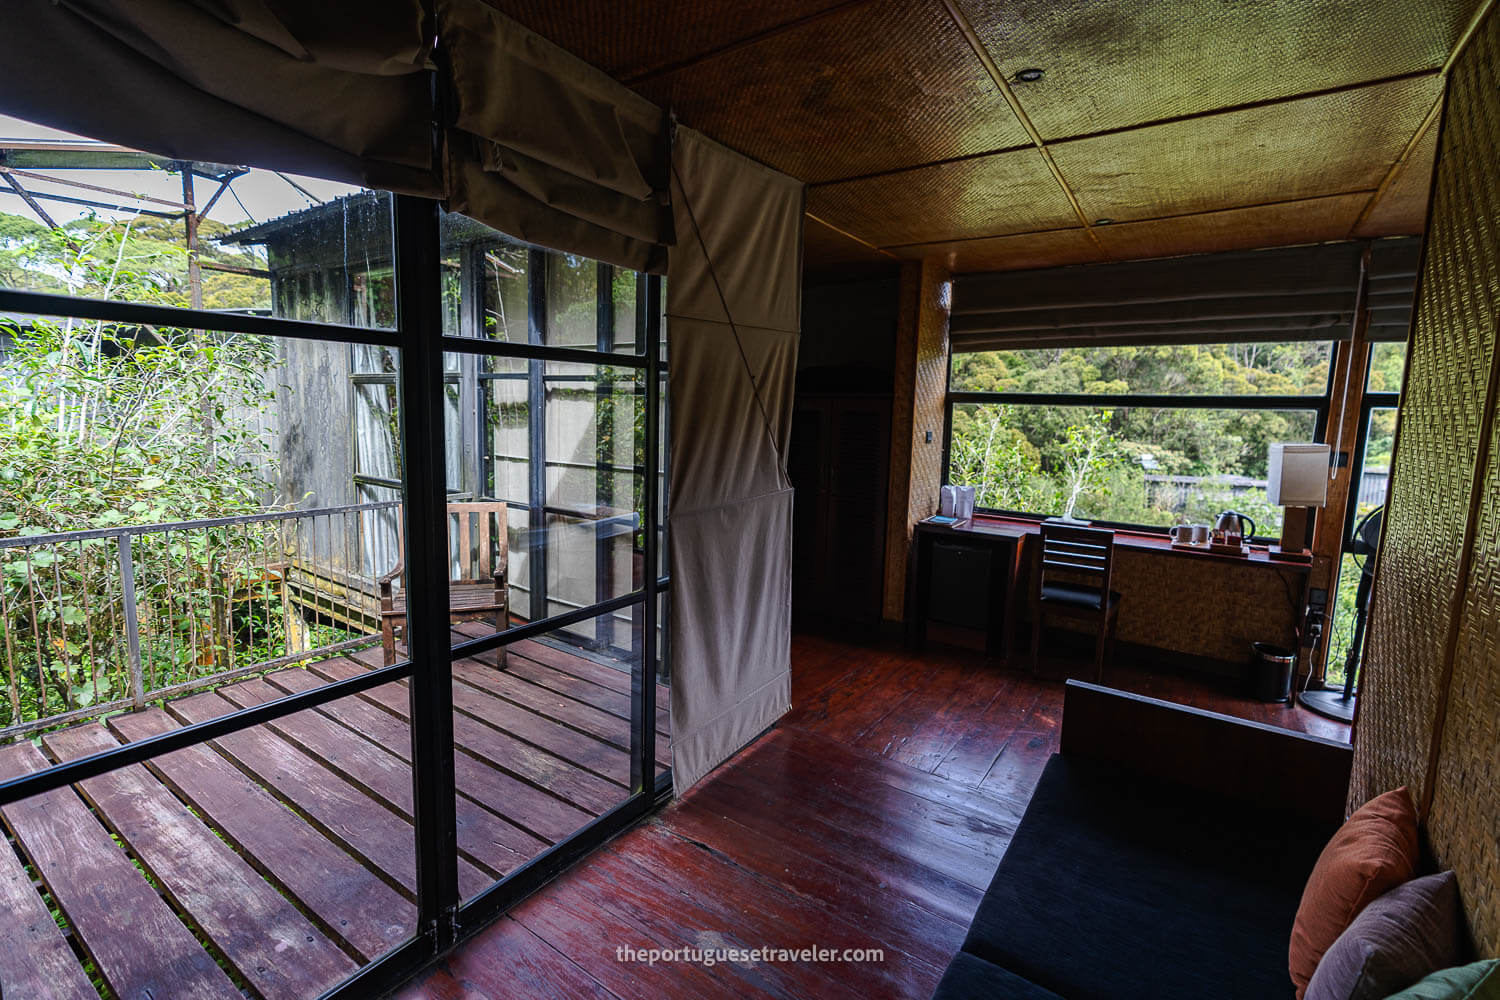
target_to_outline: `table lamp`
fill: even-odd
[[[1310,509],[1326,505],[1330,449],[1329,445],[1316,443],[1272,443],[1269,447],[1268,476],[1268,497],[1271,504],[1286,507],[1280,544],[1272,544],[1267,551],[1271,559],[1310,563],[1312,557],[1306,546]]]

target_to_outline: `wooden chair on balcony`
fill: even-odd
[[[1041,636],[1045,617],[1052,616],[1084,621],[1095,627],[1095,683],[1100,681],[1106,659],[1112,655],[1121,594],[1111,590],[1114,532],[1105,529],[1044,522],[1041,526],[1039,550],[1032,592],[1032,671],[1038,670]]]
[[[503,502],[463,502],[448,504],[450,581],[449,586],[450,622],[492,620],[498,632],[508,626],[508,583],[507,504]],[[391,665],[396,659],[396,631],[399,626],[405,640],[407,609],[405,588],[396,589],[395,582],[403,576],[405,549],[402,538],[401,521],[397,519],[397,560],[392,570],[378,579],[381,608],[382,639],[385,665]],[[503,647],[496,652],[496,667],[504,669],[506,652]]]

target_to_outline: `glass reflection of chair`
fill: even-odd
[[[508,625],[508,547],[506,533],[507,503],[491,501],[448,503],[450,580],[449,585],[450,621],[480,621],[492,617],[496,631],[503,631]],[[385,665],[396,661],[396,631],[399,626],[404,642],[407,608],[405,587],[396,588],[396,582],[404,573],[405,549],[402,534],[402,518],[397,517],[397,560],[393,568],[378,580],[381,609],[382,640]],[[503,647],[496,651],[495,665],[502,670],[505,665],[506,651]]]

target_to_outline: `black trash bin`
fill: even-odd
[[[1285,702],[1290,699],[1293,671],[1296,659],[1295,651],[1269,643],[1254,642],[1250,682],[1252,698],[1266,702]]]

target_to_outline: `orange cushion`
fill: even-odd
[[[1305,888],[1292,929],[1289,952],[1290,973],[1300,1000],[1322,956],[1368,903],[1414,876],[1418,860],[1417,815],[1406,786],[1374,798],[1354,812],[1321,853]]]

